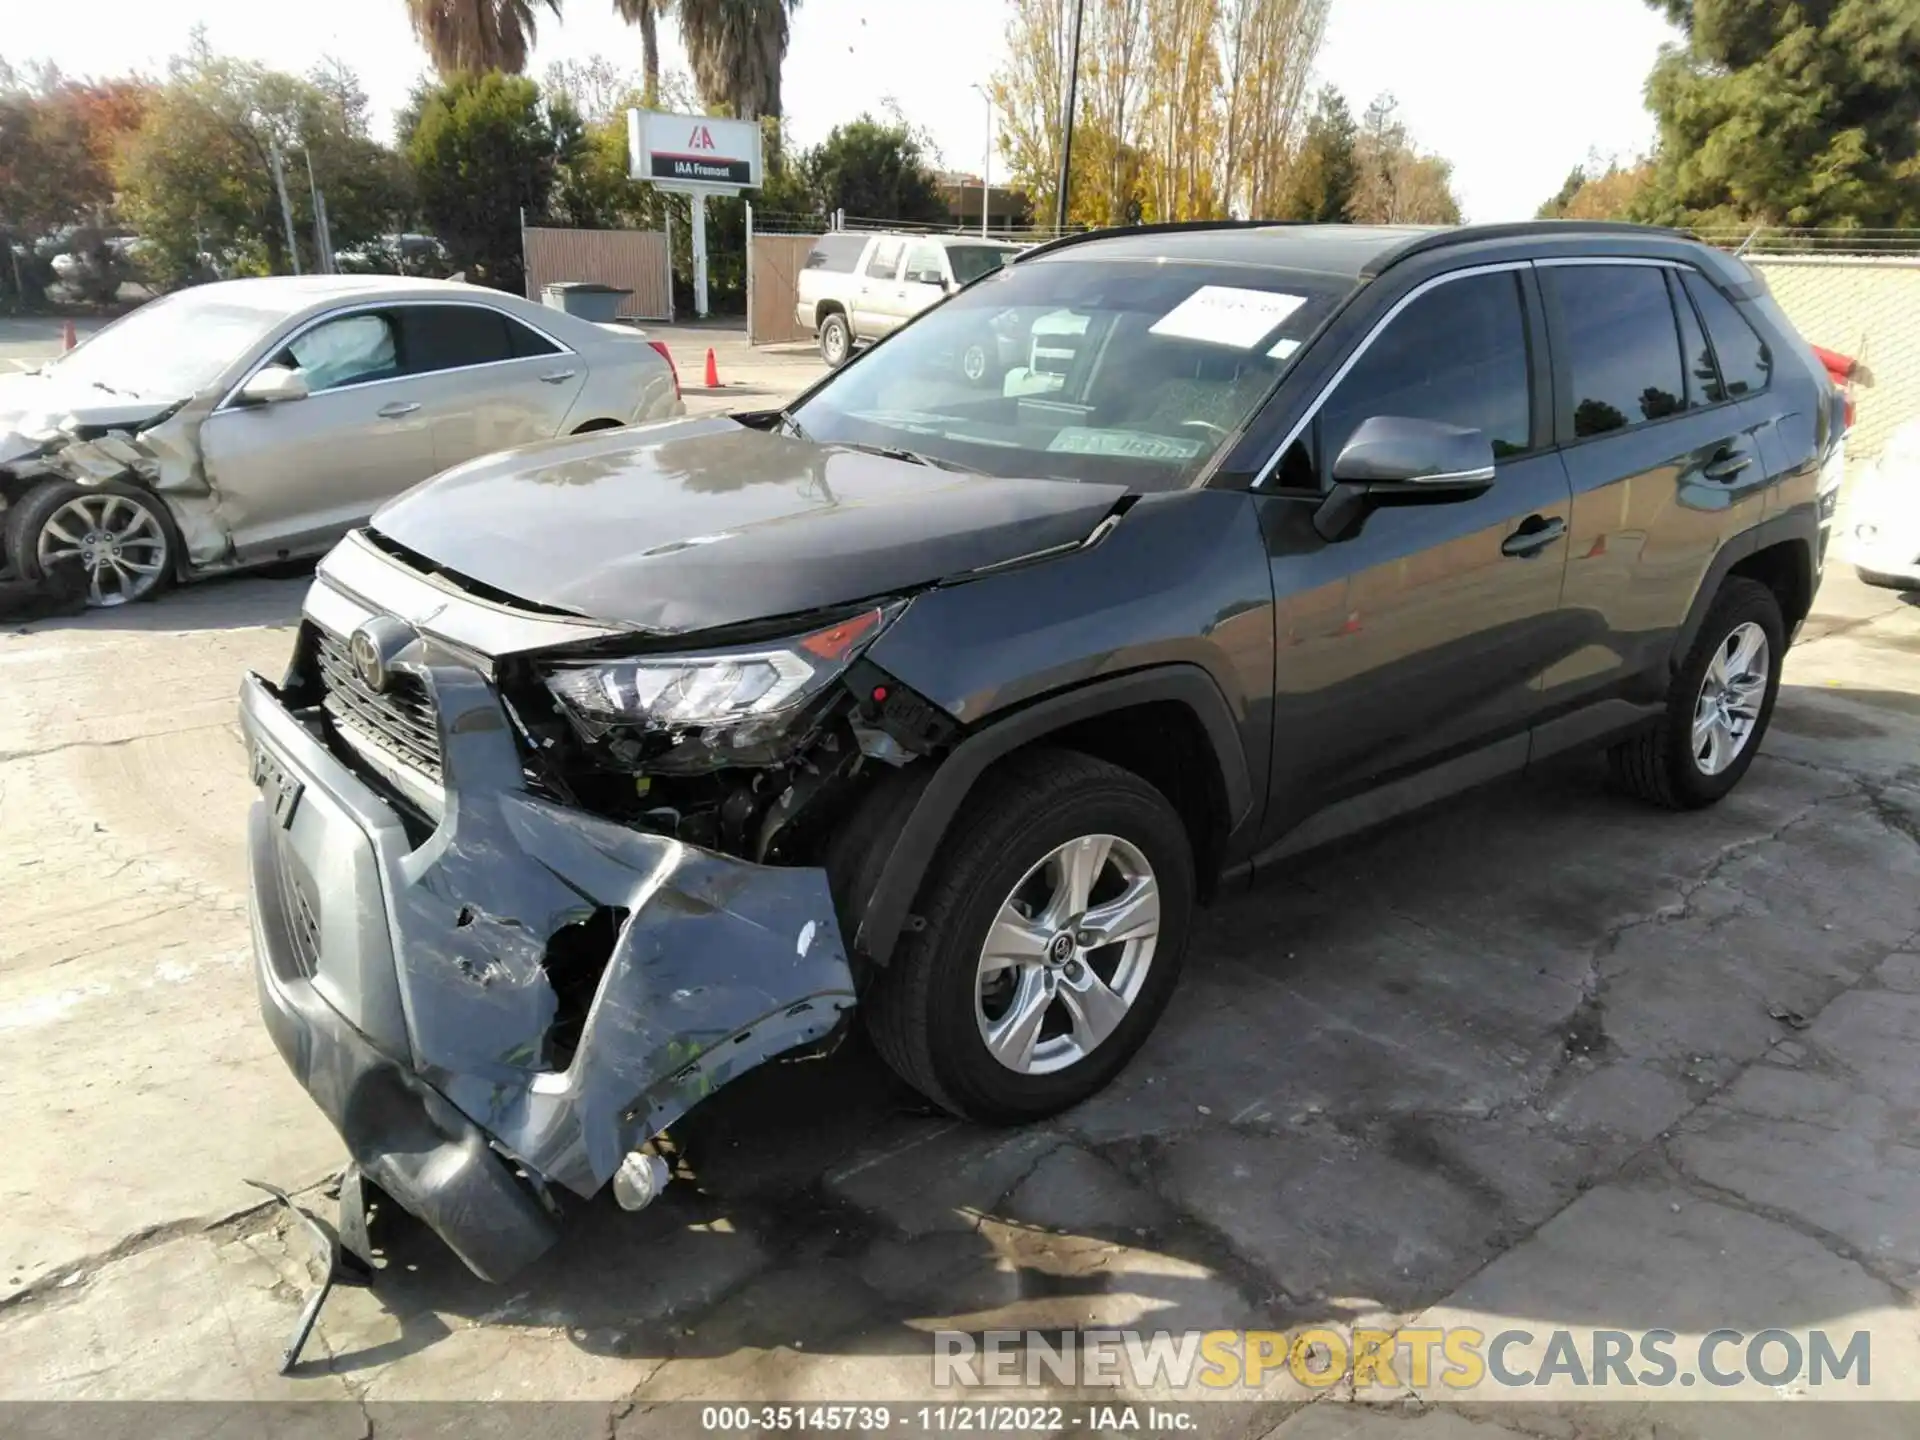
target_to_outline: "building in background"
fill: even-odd
[[[975,229],[980,225],[982,209],[982,180],[979,175],[962,172],[949,171],[938,174],[941,195],[957,227]],[[1022,190],[993,185],[987,197],[988,230],[995,232],[1027,227],[1032,223],[1029,199]]]

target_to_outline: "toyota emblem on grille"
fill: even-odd
[[[411,628],[399,620],[382,616],[366,622],[355,630],[349,640],[348,653],[355,677],[369,690],[375,693],[383,693],[390,684],[392,667],[397,655],[415,638]]]

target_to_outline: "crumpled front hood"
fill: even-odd
[[[373,530],[456,574],[528,601],[657,633],[683,633],[785,615],[907,589],[1084,539],[1126,492],[1125,486],[969,475],[753,429],[727,418],[707,418],[576,437],[486,457],[413,489],[375,513]]]
[[[186,396],[131,396],[109,393],[90,383],[77,383],[61,378],[58,368],[39,374],[20,373],[0,375],[0,438],[12,435],[28,438],[63,429],[110,428],[136,429],[177,407]],[[9,447],[0,443],[0,464]]]

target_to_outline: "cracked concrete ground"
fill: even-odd
[[[1764,755],[1728,802],[1701,815],[1656,814],[1610,792],[1587,760],[1503,786],[1265,875],[1204,913],[1181,989],[1158,1033],[1108,1092],[1045,1127],[992,1133],[928,1114],[857,1041],[829,1060],[749,1075],[677,1129],[688,1179],[638,1217],[596,1201],[546,1263],[505,1288],[479,1283],[415,1226],[392,1224],[376,1286],[338,1291],[296,1376],[274,1373],[310,1276],[306,1237],[242,1183],[252,1175],[320,1195],[342,1152],[259,1030],[247,970],[240,834],[249,791],[232,716],[239,673],[283,664],[303,580],[251,579],[190,589],[157,605],[0,632],[0,1035],[10,1146],[0,1185],[0,1399],[334,1399],[375,1429],[384,1406],[407,1400],[576,1400],[582,1433],[660,1434],[672,1399],[894,1400],[930,1396],[930,1330],[1440,1325],[1592,1331],[1870,1331],[1874,1396],[1913,1398],[1920,1385],[1920,1064],[1920,613],[1834,567],[1789,672]],[[1600,1407],[1562,1376],[1516,1392],[1459,1394],[1401,1375],[1388,1405],[1329,1405],[1281,1369],[1258,1410],[1221,1406],[1210,1429],[1249,1434],[1496,1440],[1501,1436],[1781,1433],[1809,1407],[1665,1404],[1678,1391],[1627,1393]],[[1820,1433],[1912,1433],[1905,1407],[1821,1408]],[[1774,1396],[1753,1378],[1714,1397]]]

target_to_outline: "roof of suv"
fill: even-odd
[[[1614,222],[1546,221],[1456,226],[1384,226],[1243,221],[1138,226],[1066,236],[1031,250],[1021,259],[1024,264],[1068,249],[1078,254],[1096,253],[1106,258],[1231,262],[1288,268],[1354,279],[1376,275],[1387,266],[1413,253],[1481,241],[1588,236],[1614,238],[1637,236],[1671,242],[1691,239],[1678,231]]]

